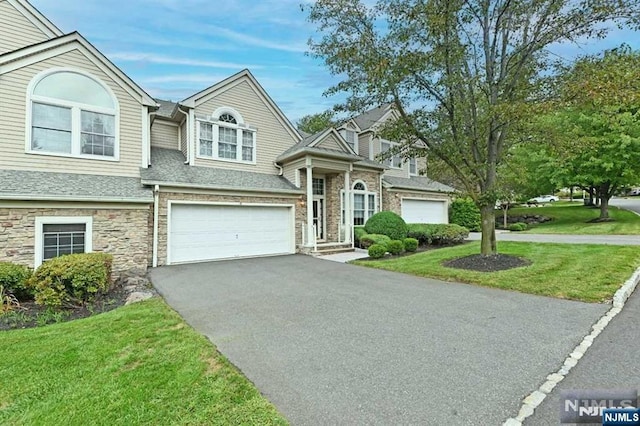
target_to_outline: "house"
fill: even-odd
[[[36,267],[49,258],[68,253],[102,251],[113,253],[116,273],[144,273],[146,267],[229,258],[318,251],[325,247],[352,248],[352,225],[362,225],[372,214],[384,208],[398,212],[409,222],[446,222],[450,188],[418,174],[426,166],[421,159],[405,161],[396,156],[381,164],[375,156],[395,143],[380,138],[376,130],[395,113],[389,105],[371,110],[341,125],[312,135],[301,135],[247,69],[177,103],[154,99],[77,32],[65,34],[25,0],[0,1],[0,259]]]

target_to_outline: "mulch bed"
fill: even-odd
[[[39,305],[32,301],[21,302],[19,307],[10,312],[0,315],[0,330],[21,329],[43,326],[44,325],[84,318],[94,315],[110,311],[124,305],[131,293],[139,291],[150,292],[155,295],[155,290],[148,285],[148,281],[142,280],[136,285],[132,285],[125,282],[117,282],[109,292],[101,295],[94,301],[90,304],[56,310]]]
[[[531,265],[530,261],[515,256],[500,254],[488,256],[478,254],[471,255],[451,260],[442,263],[446,267],[469,270],[481,272],[492,272],[511,269]]]

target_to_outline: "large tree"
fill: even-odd
[[[297,121],[297,125],[298,129],[310,134],[314,134],[318,132],[326,129],[330,127],[335,126],[336,123],[334,119],[335,115],[335,111],[327,110],[320,113],[306,115],[301,118]]]
[[[401,117],[386,129],[389,136],[403,142],[403,148],[414,149],[416,141],[423,141],[431,157],[436,156],[451,169],[457,180],[480,208],[482,216],[481,254],[488,255],[496,253],[494,204],[498,196],[498,168],[514,138],[510,132],[516,124],[531,113],[540,87],[537,78],[550,68],[546,50],[553,44],[605,36],[608,28],[605,23],[635,24],[640,10],[640,0],[382,0],[370,8],[358,0],[318,0],[309,9],[309,20],[316,24],[321,35],[310,43],[312,53],[324,61],[332,73],[341,77],[341,81],[326,93],[346,92],[349,96],[342,108],[347,111],[358,111],[391,101]]]

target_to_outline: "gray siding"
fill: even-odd
[[[344,151],[344,150],[336,138],[334,134],[329,134],[316,145],[316,146],[320,148]]]
[[[0,54],[5,53],[48,40],[50,38],[46,35],[9,3],[6,1],[0,1]]]
[[[366,134],[364,134],[358,135],[358,153],[359,155],[373,160],[373,156],[370,156],[369,147],[369,143],[371,136],[370,132]]]
[[[241,114],[247,125],[257,128],[256,139],[256,164],[247,164],[210,159],[196,158],[195,163],[201,166],[209,166],[273,174],[277,174],[278,170],[273,164],[276,158],[287,149],[297,142],[287,131],[267,105],[249,83],[245,80],[234,85],[211,99],[196,106],[195,111],[196,115],[203,115],[210,116],[217,108],[226,106],[233,108]],[[193,123],[194,133],[198,123]]]
[[[167,122],[162,120],[156,119],[153,123],[151,129],[151,145],[162,148],[173,149],[178,149],[180,145],[178,138],[178,126],[171,122]]]
[[[33,170],[59,172],[128,176],[139,176],[139,171],[142,161],[142,118],[143,106],[98,67],[77,50],[74,50],[13,71],[0,76],[0,150],[0,168],[15,170]],[[26,140],[27,86],[38,73],[54,67],[72,68],[87,72],[99,79],[112,89],[119,102],[119,128],[120,132],[119,147],[120,154],[119,161],[110,161],[32,154],[26,154]]]

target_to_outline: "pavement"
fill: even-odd
[[[498,425],[518,411],[522,399],[541,383],[549,373],[558,369],[567,355],[590,330],[591,326],[609,307],[421,278],[403,274],[326,261],[302,255],[291,255],[154,268],[150,273],[153,283],[166,300],[192,326],[211,340],[293,424],[399,424]]]
[[[625,389],[640,390],[640,362],[638,350],[638,340],[640,336],[640,292],[636,291],[629,299],[623,310],[614,318],[597,338],[581,360],[556,387],[535,411],[533,416],[527,419],[523,424],[536,426],[559,425],[560,392],[564,390]]]
[[[640,197],[636,196],[637,197],[615,197],[610,200],[610,205],[626,209],[634,212],[640,214]]]
[[[496,232],[496,237],[497,241],[533,242],[542,243],[556,243],[579,244],[596,244],[619,245],[640,245],[640,235],[579,235],[557,234],[538,234],[528,233],[506,232]],[[475,241],[481,239],[481,233],[477,232],[471,232],[467,240]]]
[[[368,257],[368,251],[360,248],[355,248],[354,251],[350,252],[337,253],[328,255],[317,256],[316,259],[327,260],[342,263],[346,263],[351,261]]]

